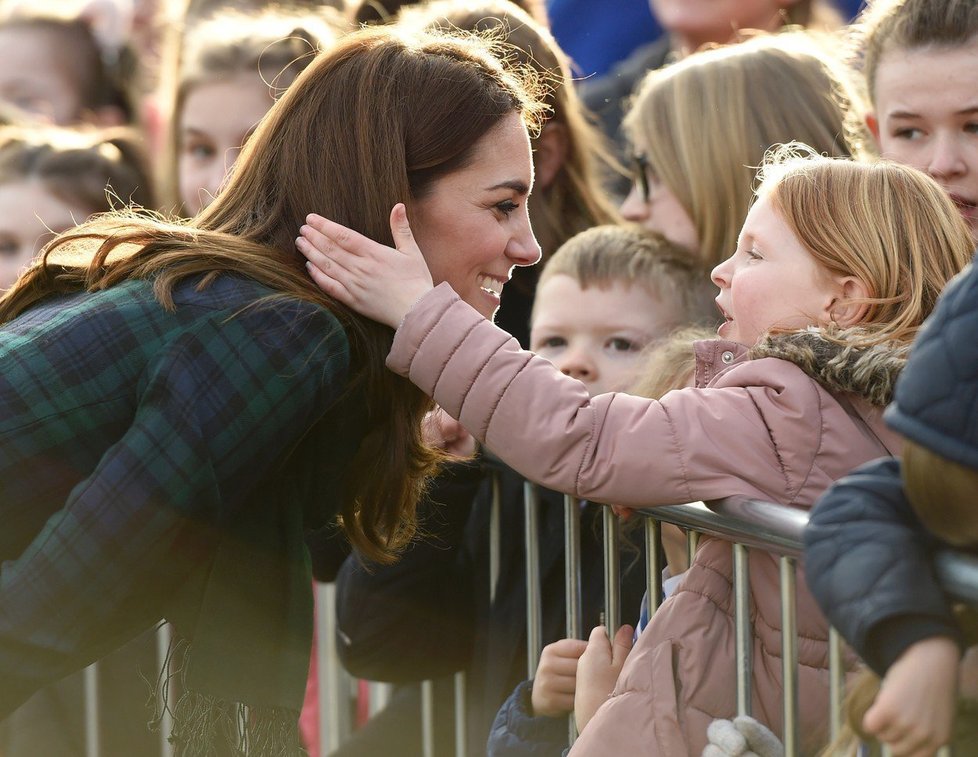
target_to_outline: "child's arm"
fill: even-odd
[[[936,636],[915,643],[905,650],[887,672],[875,701],[863,718],[863,729],[890,747],[895,757],[927,757],[949,741],[956,704],[958,671],[961,654],[957,641],[946,637]]]
[[[932,568],[932,552],[940,544],[923,528],[903,494],[899,460],[888,458],[865,465],[835,484],[817,504],[805,533],[805,573],[809,588],[832,623],[874,671],[883,677],[891,665],[914,643],[932,637],[945,637],[959,641],[961,636]]]
[[[627,657],[631,649],[634,630],[631,626],[625,625],[619,628],[612,643],[608,639],[606,626],[597,626],[592,630],[585,650],[578,664],[577,687],[574,702],[575,719],[578,730],[582,732],[599,708],[610,696]]]

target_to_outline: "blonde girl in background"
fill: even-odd
[[[883,156],[916,167],[932,177],[947,191],[978,241],[978,88],[978,5],[972,0],[873,0],[857,20],[855,40],[872,107],[865,119]]]
[[[899,442],[879,422],[903,353],[944,286],[970,260],[972,241],[952,203],[933,181],[911,168],[889,163],[867,164],[816,157],[796,159],[781,155],[762,171],[758,193],[733,255],[712,271],[725,321],[714,340],[696,344],[696,385],[652,400],[614,393],[590,398],[584,386],[518,346],[443,285],[433,288],[421,252],[414,243],[403,205],[395,205],[390,222],[399,249],[388,248],[318,216],[309,216],[297,243],[310,262],[310,273],[324,290],[363,313],[397,328],[387,367],[412,380],[483,443],[530,480],[594,501],[646,507],[739,495],[805,508],[855,464],[896,452]],[[602,627],[593,632],[576,677],[575,714],[581,734],[571,754],[699,754],[706,745],[708,724],[736,713],[732,559],[728,542],[704,537],[685,579],[657,612],[628,655],[631,628],[622,627],[613,651]],[[777,558],[756,549],[749,557],[753,630],[752,713],[776,733],[781,733],[780,620]],[[803,751],[824,744],[828,695],[828,626],[811,595],[798,590],[800,725]]]
[[[300,10],[290,11],[274,7],[264,11],[245,12],[223,10],[191,26],[180,52],[170,54],[179,58],[174,75],[162,85],[171,89],[171,124],[159,169],[161,198],[165,209],[177,208],[180,215],[193,216],[209,205],[223,186],[241,148],[270,107],[317,54],[334,42],[338,33],[327,11]]]
[[[800,141],[828,156],[848,156],[858,153],[867,137],[859,120],[859,97],[844,66],[836,61],[806,32],[759,36],[738,44],[699,52],[671,66],[647,74],[623,123],[632,148],[635,181],[620,210],[625,218],[660,233],[691,251],[707,271],[731,254],[752,200],[751,181],[766,152],[773,144]]]
[[[8,126],[0,128],[0,292],[6,290],[38,255],[45,244],[57,234],[85,221],[92,215],[119,207],[133,205],[149,209],[154,207],[152,184],[136,134],[124,129],[84,132],[64,129]]]

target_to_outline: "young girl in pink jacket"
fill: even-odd
[[[758,192],[732,256],[712,270],[724,323],[715,339],[696,344],[695,387],[667,393],[659,402],[618,393],[590,397],[584,386],[518,345],[462,301],[448,285],[432,278],[409,229],[405,205],[395,206],[390,221],[398,249],[387,248],[320,217],[310,216],[297,242],[318,285],[340,301],[397,330],[387,365],[419,386],[489,448],[532,481],[591,500],[635,507],[651,507],[739,495],[807,509],[832,482],[860,463],[898,452],[898,440],[879,421],[909,344],[947,280],[967,265],[973,248],[970,234],[952,202],[934,181],[914,169],[885,162],[865,164],[806,155],[798,146],[770,158],[758,178]],[[699,755],[706,744],[707,725],[736,713],[731,545],[705,536],[685,579],[655,615],[629,653],[627,643],[613,653],[602,634],[594,634],[578,676],[575,709],[580,734],[572,755],[640,754]],[[752,549],[749,565],[753,638],[752,715],[778,734],[782,733],[781,626],[777,558]],[[828,627],[800,579],[797,594],[801,750],[809,754],[824,744],[828,707]]]

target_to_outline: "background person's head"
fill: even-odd
[[[55,235],[88,219],[91,215],[124,205],[153,208],[151,181],[146,169],[144,158],[132,133],[122,130],[83,133],[70,130],[5,127],[0,129],[0,292],[8,288]]]
[[[57,125],[93,124],[100,126],[120,125],[135,120],[130,83],[124,80],[126,73],[121,66],[108,64],[91,28],[84,20],[36,14],[19,10],[0,19],[0,48],[4,52],[0,73],[0,99],[41,121]]]
[[[603,225],[584,231],[570,239],[548,260],[541,273],[531,319],[531,349],[555,364],[561,371],[585,383],[592,395],[625,389],[631,385],[644,362],[647,348],[664,338],[677,327],[709,319],[715,311],[712,299],[715,292],[686,254],[662,237],[628,225]]]
[[[312,11],[287,11],[274,9],[253,12],[223,11],[193,26],[184,41],[180,55],[171,111],[173,116],[166,152],[161,168],[162,193],[166,201],[180,207],[185,215],[193,216],[209,204],[221,188],[243,145],[257,124],[282,92],[313,59],[319,50],[330,47],[337,33],[326,19]]]
[[[871,3],[857,21],[856,37],[872,108],[866,119],[883,156],[910,165],[928,173],[949,193],[978,240],[978,87],[978,6],[971,0],[881,0]]]
[[[734,249],[751,202],[754,173],[771,145],[799,140],[830,156],[850,156],[861,141],[857,92],[850,86],[847,71],[804,32],[761,36],[736,45],[699,52],[671,66],[650,73],[640,87],[623,123],[637,159],[636,182],[621,208],[624,217],[664,235],[690,251],[707,270],[728,256]]]

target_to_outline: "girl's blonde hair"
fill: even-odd
[[[773,150],[758,174],[758,193],[769,197],[774,208],[820,265],[834,275],[853,275],[869,288],[868,310],[858,325],[863,329],[862,347],[889,341],[910,342],[933,308],[944,285],[970,262],[975,247],[969,230],[946,192],[930,177],[911,167],[883,160],[868,163],[822,157],[805,145],[789,144]]]
[[[230,79],[241,74],[254,75],[256,84],[265,84],[269,90],[269,107],[313,60],[318,53],[332,45],[338,36],[336,14],[308,9],[273,6],[264,10],[246,11],[224,9],[196,23],[182,36],[178,30],[170,40],[171,48],[168,52],[168,67],[161,88],[169,97],[170,124],[159,169],[159,192],[165,206],[175,208],[181,205],[178,190],[178,157],[180,153],[179,125],[184,104],[191,91],[202,84]]]
[[[789,32],[758,36],[738,44],[706,50],[666,68],[651,72],[642,82],[623,124],[632,144],[643,154],[652,172],[674,194],[695,225],[700,244],[699,257],[708,270],[733,252],[752,199],[751,184],[757,166],[772,145],[797,140],[812,145],[818,152],[834,156],[850,156],[860,151],[868,137],[860,120],[859,97],[844,66],[834,60],[808,32]]]
[[[684,250],[659,234],[653,234],[636,225],[622,224],[597,226],[579,233],[563,244],[544,266],[539,278],[538,287],[555,275],[569,275],[583,288],[608,285],[617,282],[641,286],[659,300],[669,305],[673,323],[680,325],[708,322],[716,318],[717,310],[714,300],[716,289]]]
[[[875,101],[875,87],[879,62],[886,52],[896,49],[917,49],[926,47],[947,48],[959,47],[971,43],[978,34],[978,5],[972,0],[870,0],[852,27],[852,39],[858,64],[860,58],[869,98]]]

